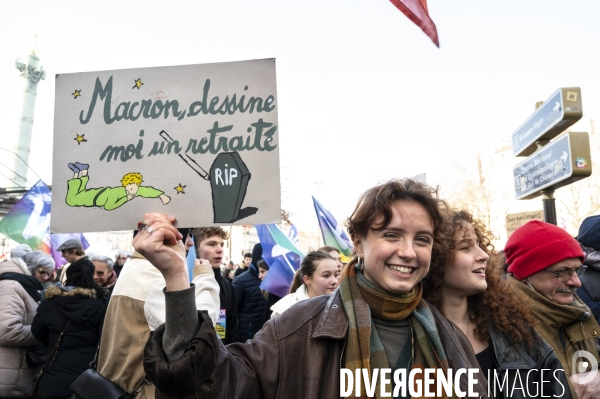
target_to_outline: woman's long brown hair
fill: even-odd
[[[530,315],[527,307],[522,304],[508,286],[502,277],[503,271],[503,257],[495,251],[491,241],[492,236],[483,223],[477,220],[467,210],[451,211],[446,227],[453,230],[447,232],[447,236],[454,237],[456,232],[464,228],[463,222],[471,224],[479,241],[479,247],[490,256],[486,270],[487,289],[484,291],[467,298],[469,315],[472,321],[476,324],[475,333],[476,338],[483,341],[489,340],[490,336],[488,322],[490,322],[499,330],[507,333],[512,340],[513,346],[523,342],[528,346],[534,345],[534,328],[535,320]],[[447,266],[454,260],[455,249],[444,253],[438,253],[432,260],[429,275],[423,280],[424,288],[424,298],[443,313],[442,279]]]

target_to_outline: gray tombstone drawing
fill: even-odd
[[[220,153],[215,159],[210,169],[210,181],[213,201],[214,223],[232,223],[237,220],[245,197],[248,184],[251,174],[240,156],[237,152],[229,152],[227,153]]]

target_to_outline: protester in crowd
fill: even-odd
[[[11,255],[11,259],[0,264],[0,398],[30,398],[32,393],[34,369],[28,366],[26,348],[36,346],[38,342],[31,332],[31,325],[37,310],[41,296],[40,292],[43,287],[39,280],[30,275],[30,272],[25,262],[18,256]]]
[[[68,239],[62,244],[58,247],[57,251],[61,252],[62,256],[67,262],[67,264],[63,265],[61,269],[59,269],[59,280],[62,285],[65,285],[66,277],[66,271],[70,264],[80,259],[85,256],[85,253],[82,246],[81,242],[76,239]]]
[[[137,250],[131,255],[121,273],[113,290],[107,312],[98,358],[98,372],[104,377],[112,381],[128,393],[141,389],[135,399],[153,399],[155,395],[153,384],[145,382],[145,373],[143,369],[143,353],[144,345],[152,331],[165,321],[165,296],[162,292],[165,286],[163,275],[144,258]],[[193,295],[197,308],[207,311],[213,325],[217,322],[219,311],[219,300],[218,285],[214,279],[212,267],[205,260],[203,266],[197,259],[193,281],[195,288]],[[194,243],[188,233],[189,229],[181,229],[180,235],[184,242],[176,244],[177,257],[185,261],[187,252]],[[145,223],[139,226],[145,234],[150,234]],[[186,267],[185,274],[189,274]]]
[[[226,270],[227,269],[234,271],[235,267],[234,262],[231,260],[229,260],[226,266]]]
[[[247,271],[251,263],[252,263],[253,257],[252,253],[245,253],[244,256],[242,263],[235,271],[234,278],[238,276],[244,272]]]
[[[589,307],[597,321],[600,322],[600,215],[586,217],[580,227],[577,239],[585,255],[584,265],[586,265],[587,269],[584,275],[580,277],[582,286],[577,289],[577,294],[585,304]]]
[[[260,287],[261,281],[258,276],[258,263],[262,258],[262,247],[260,242],[253,247],[251,262],[247,271],[234,278],[232,284],[235,290],[236,294],[238,314],[238,342],[245,342],[250,339],[261,329],[265,322],[266,310],[266,300],[262,294]]]
[[[65,287],[49,286],[46,292],[46,299],[40,305],[31,327],[33,335],[49,349],[46,355],[47,360],[44,366],[36,396],[41,399],[70,397],[72,393],[69,387],[78,376],[88,368],[95,355],[100,337],[105,314],[108,304],[108,299],[105,295],[105,291],[93,281],[94,269],[93,263],[88,258],[81,258],[71,264],[66,272],[67,278]]]
[[[10,254],[10,258],[12,259],[17,258],[21,258],[27,253],[32,252],[32,250],[30,246],[26,244],[20,244],[11,250]]]
[[[41,251],[34,251],[24,254],[22,257],[26,264],[32,276],[36,278],[43,285],[47,282],[53,282],[52,280],[53,274],[55,270],[55,263],[54,259],[50,256]]]
[[[220,303],[219,308],[220,312],[219,317],[219,337],[225,345],[235,342],[237,342],[238,320],[238,314],[236,293],[231,283],[222,277],[220,273],[220,264],[224,253],[223,249],[225,241],[229,239],[229,233],[220,227],[203,227],[194,229],[193,233],[196,252],[196,257],[201,260],[207,260],[212,267],[215,279],[219,287],[219,299]]]
[[[149,378],[162,393],[184,398],[206,397],[251,398],[340,398],[340,368],[352,370],[366,368],[369,381],[373,375],[368,370],[387,368],[406,368],[410,364],[439,369],[446,375],[449,368],[455,370],[478,367],[471,345],[457,328],[423,300],[421,280],[429,270],[432,253],[450,249],[451,238],[444,235],[443,203],[429,186],[409,179],[391,181],[375,187],[363,194],[347,224],[357,254],[344,269],[340,287],[332,296],[319,296],[298,304],[265,325],[262,331],[246,344],[235,344],[224,347],[219,344],[209,318],[194,309],[191,289],[185,273],[185,261],[178,259],[175,252],[162,244],[164,240],[173,243],[178,232],[165,221],[172,221],[159,214],[149,214],[145,216],[149,224],[158,228],[153,235],[143,234],[134,240],[134,246],[165,274],[166,286],[165,296],[170,303],[174,296],[184,315],[172,310],[167,314],[166,324],[157,329],[146,346],[145,369]],[[488,398],[485,377],[480,373],[474,375],[478,382],[472,387],[478,398]],[[453,385],[453,393],[468,386],[466,374],[461,374],[458,385]],[[200,321],[193,329],[181,324],[192,319],[195,313]],[[360,378],[361,392],[365,392],[365,384]],[[176,337],[170,332],[172,328],[179,329]],[[438,386],[427,386],[434,393]],[[384,384],[387,392],[391,390],[389,384]]]
[[[424,297],[461,330],[470,341],[483,372],[488,378],[493,396],[497,399],[509,397],[516,399],[541,395],[540,391],[555,398],[572,398],[566,376],[562,371],[549,378],[542,370],[555,370],[563,368],[552,349],[532,328],[535,322],[529,311],[510,290],[501,278],[503,273],[501,260],[494,252],[490,236],[482,223],[474,219],[468,211],[461,210],[449,213],[448,234],[454,236],[453,250],[438,254],[432,261],[429,274],[424,280]],[[514,386],[522,387],[521,379],[524,374],[528,377],[524,382],[528,393],[521,390],[513,391]],[[504,381],[495,385],[494,381]]]
[[[94,277],[94,281],[101,287],[111,293],[117,281],[117,274],[113,267],[113,263],[112,259],[106,256],[102,255],[94,255],[91,259],[95,267]]]
[[[531,314],[537,319],[536,330],[552,347],[570,381],[573,395],[579,399],[598,398],[600,391],[600,372],[592,381],[585,384],[581,383],[593,366],[591,361],[582,358],[576,352],[585,351],[599,363],[600,357],[597,345],[600,327],[589,309],[574,292],[582,285],[579,278],[586,269],[583,265],[584,255],[578,242],[564,230],[554,225],[539,221],[530,221],[513,232],[506,244],[504,251],[509,274],[506,280],[511,288],[530,309]]]
[[[258,263],[258,271],[259,269],[258,277],[261,282],[263,281],[267,274],[269,270],[269,266],[267,264],[264,260],[260,260]]]
[[[333,247],[329,246],[324,246],[322,247],[317,249],[317,251],[322,251],[328,253],[334,260],[335,261],[338,268],[338,277],[342,278],[341,277],[341,273],[343,268],[343,264],[341,261],[341,255],[339,250]]]
[[[290,293],[271,307],[272,312],[271,318],[277,317],[290,307],[298,302],[318,296],[332,294],[339,285],[338,267],[336,261],[329,253],[319,250],[307,254],[303,259],[300,268],[296,271],[292,285],[290,289]]]
[[[125,263],[129,257],[129,254],[126,252],[121,250],[116,253],[113,269],[116,273],[118,278],[122,270]]]
[[[235,270],[226,268],[222,273],[222,277],[230,283],[232,283],[233,279],[234,271]]]

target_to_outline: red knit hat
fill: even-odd
[[[516,230],[507,241],[504,251],[506,262],[509,266],[507,270],[514,275],[517,279],[522,280],[556,263],[569,258],[579,258],[583,263],[584,259],[583,251],[577,241],[564,230],[552,224],[535,220],[527,223]]]

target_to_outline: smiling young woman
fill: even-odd
[[[550,377],[544,376],[543,369],[555,371],[563,368],[552,349],[533,329],[534,321],[529,311],[512,292],[501,276],[502,270],[501,257],[495,252],[490,240],[491,235],[482,223],[475,219],[468,211],[460,210],[448,213],[447,233],[454,237],[452,250],[439,254],[432,259],[430,273],[424,280],[424,297],[438,309],[464,333],[469,340],[477,356],[478,361],[493,390],[495,372],[498,376],[497,380],[503,380],[504,374],[508,374],[508,384],[501,391],[496,385],[497,391],[492,393],[496,399],[507,397],[507,393],[518,399],[528,397],[525,392],[512,389],[516,385],[521,388],[526,377],[527,390],[533,397],[543,389],[544,394],[564,398],[571,398],[565,373],[560,372]]]
[[[186,281],[185,263],[177,258],[163,241],[173,242],[176,230],[168,225],[174,221],[158,214],[147,214],[143,221],[154,229],[153,234],[138,235],[133,246],[163,273],[166,283],[167,319],[165,325],[158,328],[146,346],[145,370],[158,391],[179,397],[278,398],[340,398],[340,369],[367,369],[370,383],[391,393],[391,383],[375,376],[374,370],[392,369],[438,368],[446,375],[450,370],[477,368],[477,362],[468,340],[436,310],[422,300],[423,290],[420,281],[428,272],[432,255],[450,247],[452,240],[445,233],[444,201],[439,200],[435,189],[418,182],[404,179],[390,181],[372,188],[363,194],[346,224],[356,249],[356,255],[343,270],[339,288],[330,295],[321,295],[295,304],[278,317],[267,322],[261,331],[244,344],[222,345],[215,337],[214,327],[205,314],[196,310]],[[479,398],[488,398],[484,375],[480,373],[475,384],[470,386]],[[464,373],[458,386],[452,386],[453,394],[470,385]],[[366,397],[365,381],[356,382],[361,386],[359,397]],[[194,326],[183,326],[181,320],[197,320]],[[435,381],[427,386],[430,392],[438,392]],[[331,272],[336,270],[335,262],[330,261]]]

